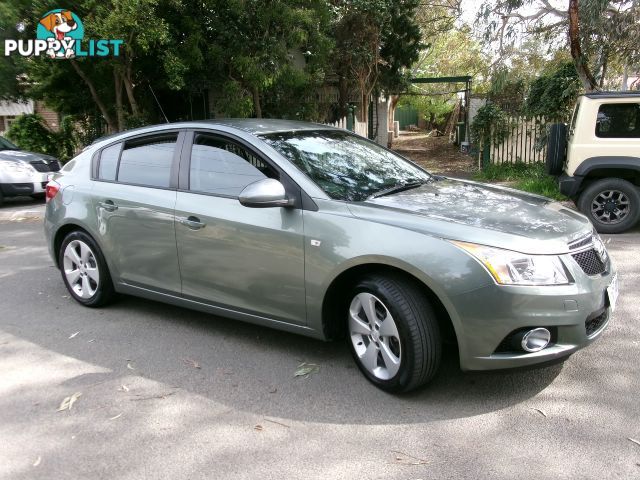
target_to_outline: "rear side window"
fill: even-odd
[[[122,152],[118,169],[117,178],[119,182],[135,184],[146,186],[168,188],[170,185],[171,169],[178,133],[171,133],[158,136],[146,137],[125,142]]]
[[[102,150],[99,163],[98,179],[104,180],[115,181],[119,157],[122,144],[119,143],[106,148]]]
[[[247,150],[234,143],[213,135],[203,134],[196,134],[191,153],[189,190],[200,192],[236,196],[249,184],[265,178],[277,178],[277,174],[270,166]]]
[[[640,138],[640,104],[636,103],[619,103],[615,104],[605,104],[601,105],[598,111],[596,125],[596,136],[603,138]]]

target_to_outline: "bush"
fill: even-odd
[[[500,107],[493,103],[489,102],[479,109],[470,127],[472,142],[477,145],[498,144],[503,142],[510,132],[510,120],[507,114]]]
[[[34,114],[26,114],[18,117],[11,124],[6,136],[19,147],[24,150],[51,155],[56,157],[60,154],[57,135],[46,127],[43,119],[40,115]]]

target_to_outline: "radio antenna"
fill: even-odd
[[[150,84],[148,85],[153,96],[161,112],[165,119],[166,123],[170,123],[154,91]]]

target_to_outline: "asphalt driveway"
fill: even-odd
[[[638,294],[640,287],[640,229],[607,239],[620,273],[621,295],[613,320],[600,340],[560,365],[543,369],[504,373],[463,374],[459,371],[454,351],[447,352],[441,372],[430,386],[410,395],[391,396],[368,384],[353,364],[345,344],[321,342],[148,301],[123,296],[114,306],[95,310],[83,308],[70,299],[46,251],[39,214],[10,217],[15,209],[42,210],[40,203],[0,207],[0,478],[14,479],[29,478],[313,479],[540,478],[640,478],[640,352]],[[303,362],[319,365],[308,377],[295,377],[296,368]],[[65,398],[77,398],[69,410],[57,411]]]

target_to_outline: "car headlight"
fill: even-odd
[[[459,241],[451,242],[471,255],[484,265],[498,283],[508,285],[561,285],[570,283],[568,275],[562,262],[558,256],[552,255],[531,255],[503,249]]]

